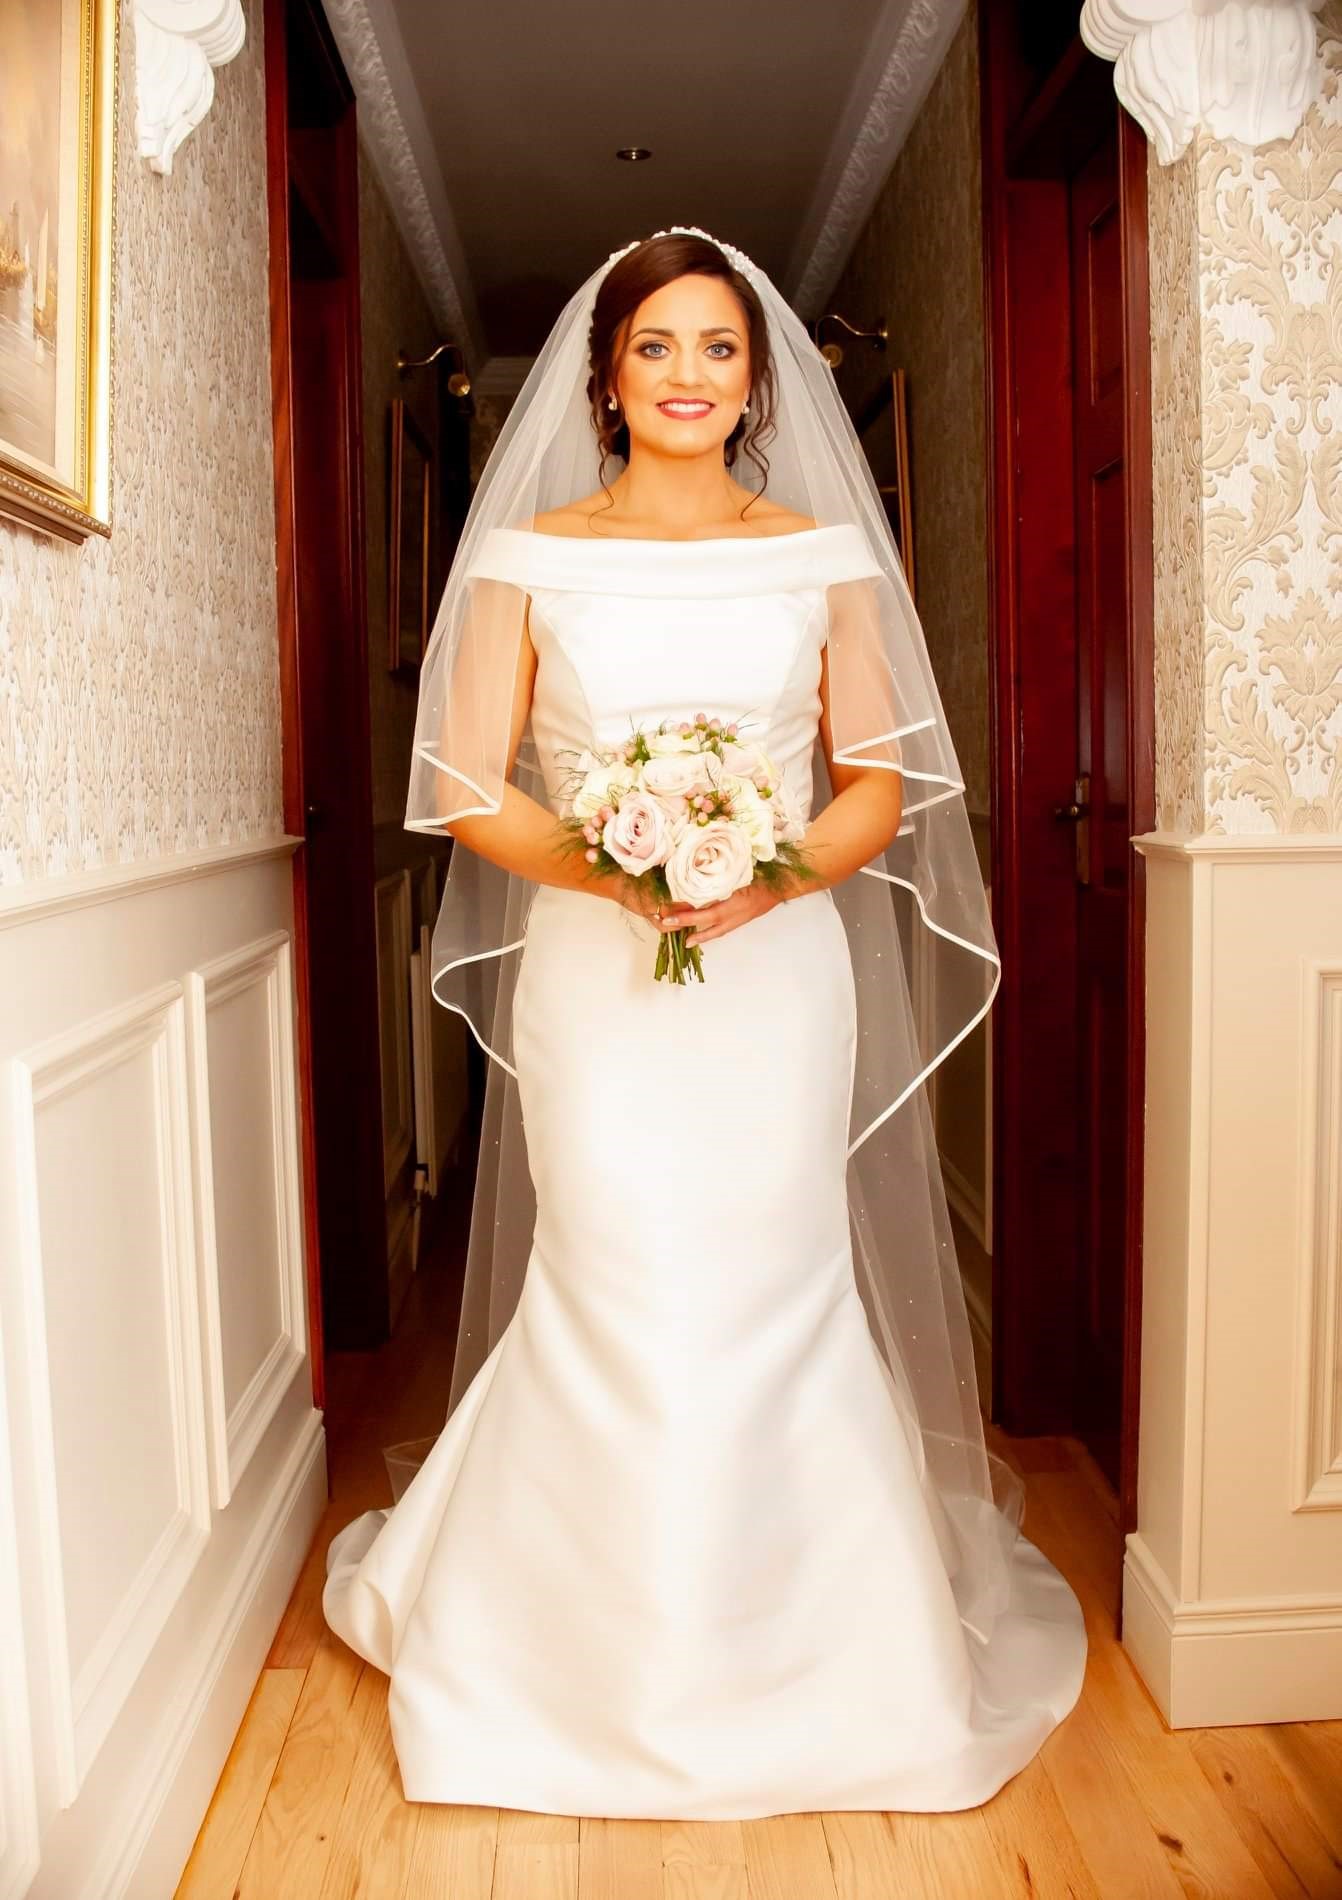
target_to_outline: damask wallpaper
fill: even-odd
[[[1155,407],[1157,804],[1160,827],[1184,832],[1342,832],[1342,216],[1342,3],[1330,0],[1319,21],[1325,88],[1296,137],[1250,151],[1203,138],[1172,168],[1150,164]]]
[[[282,829],[269,341],[261,0],[245,0],[247,40],[239,55],[217,73],[215,105],[163,177],[137,157],[134,103],[134,10],[123,0],[120,28],[114,309],[113,533],[78,546],[0,520],[0,884],[11,885],[129,860],[152,860],[218,844],[278,835]]]
[[[883,377],[899,366],[908,372],[917,603],[939,689],[966,783],[966,801],[971,813],[989,810],[987,641],[988,595],[982,238],[977,12],[972,0],[929,95],[826,304],[865,329],[884,316],[890,334],[886,351],[827,330],[846,350],[836,378],[851,412],[858,414]]]

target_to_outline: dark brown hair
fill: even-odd
[[[630,442],[624,413],[608,409],[607,398],[615,394],[615,357],[627,322],[647,297],[678,278],[692,273],[721,279],[734,292],[745,314],[750,365],[750,403],[748,415],[739,418],[724,444],[724,465],[731,469],[740,450],[752,460],[767,485],[768,463],[762,447],[775,433],[776,387],[765,312],[753,286],[711,239],[672,232],[642,241],[613,264],[598,287],[589,331],[588,348],[590,371],[587,392],[601,456],[599,480],[606,490],[606,462],[612,454],[628,462]]]

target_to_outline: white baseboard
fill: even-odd
[[[216,1620],[200,1632],[199,1669],[164,1716],[153,1746],[147,1751],[141,1803],[104,1831],[109,1855],[84,1885],[79,1900],[171,1900],[327,1502],[326,1445],[322,1412],[310,1410],[273,1488],[271,1502],[257,1524],[229,1588],[221,1593]]]
[[[1176,1603],[1165,1575],[1140,1534],[1127,1535],[1123,1577],[1123,1644],[1171,1728],[1330,1720],[1342,1717],[1342,1596],[1290,1597]]]

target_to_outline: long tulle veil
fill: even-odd
[[[1001,966],[958,763],[912,600],[876,486],[827,364],[768,276],[741,252],[689,226],[672,231],[712,243],[756,290],[765,309],[776,380],[776,433],[768,447],[768,496],[822,525],[856,524],[873,555],[861,615],[831,616],[828,649],[834,759],[904,775],[903,819],[896,840],[861,871],[832,889],[848,934],[858,1001],[858,1056],[852,1096],[847,1181],[856,1282],[919,1468],[965,1629],[985,1643],[1008,1598],[1010,1554],[1021,1525],[1025,1492],[1018,1472],[986,1447],[968,1315],[948,1214],[927,1083],[989,1012]],[[477,557],[493,530],[519,527],[599,486],[598,453],[587,386],[589,326],[599,283],[633,244],[611,255],[571,296],[527,377],[482,473],[436,615],[422,673],[405,824],[412,829],[445,829],[457,816],[497,812],[505,779],[547,802],[529,721],[509,765],[512,709],[525,594],[484,576]],[[432,945],[433,994],[462,1017],[490,1057],[459,1334],[448,1401],[449,1414],[500,1339],[517,1303],[529,1255],[535,1208],[513,1062],[511,1023],[518,955],[535,886],[455,843]],[[827,758],[816,735],[813,813],[831,797]]]

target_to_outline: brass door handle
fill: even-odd
[[[1066,805],[1053,807],[1053,814],[1055,818],[1060,819],[1075,820],[1087,815],[1090,809],[1088,803],[1079,803],[1074,801]]]

